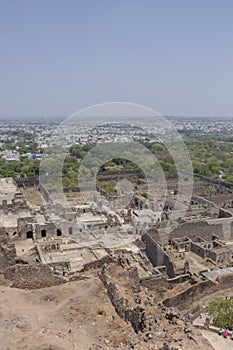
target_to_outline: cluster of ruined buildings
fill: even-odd
[[[199,236],[195,242],[190,239],[186,237],[182,238],[174,238],[172,241],[173,246],[176,248],[178,252],[185,252],[190,251],[195,253],[204,259],[209,259],[215,262],[231,261],[232,257],[232,249],[227,246],[225,242],[222,241],[217,237],[213,235],[212,241],[207,241]]]
[[[154,267],[165,266],[166,274],[170,277],[176,277],[174,269],[172,274],[170,268],[172,264],[168,255],[163,249],[163,245],[169,242],[179,252],[193,252],[203,258],[217,263],[230,262],[232,258],[232,247],[223,242],[232,238],[232,216],[230,212],[201,197],[193,195],[191,203],[187,206],[185,216],[180,220],[181,212],[176,215],[179,224],[171,233],[167,233],[166,227],[170,219],[170,213],[174,210],[175,194],[170,196],[161,210],[156,211],[144,197],[139,194],[135,195],[126,209],[114,210],[98,202],[98,198],[93,198],[93,203],[89,204],[84,202],[71,208],[64,207],[61,203],[53,201],[52,197],[45,188],[38,188],[42,193],[46,203],[39,206],[33,206],[25,197],[19,186],[24,185],[20,178],[17,184],[11,177],[0,180],[0,237],[16,243],[20,241],[31,240],[37,253],[37,259],[44,264],[52,266],[55,270],[67,273],[81,269],[87,263],[91,263],[108,255],[110,249],[124,246],[126,250],[131,250],[135,253],[138,248],[131,243],[142,239],[152,232],[156,232],[153,240],[156,245],[156,250],[154,244],[150,245],[150,239],[145,239],[145,247],[138,250],[144,251]],[[149,271],[149,275],[156,271]]]
[[[175,208],[176,191],[170,194],[163,208],[159,202],[156,209],[146,198],[136,193],[125,209],[113,209],[94,198],[91,204],[82,201],[71,207],[64,207],[59,201],[55,201],[53,195],[46,190],[34,184],[34,190],[42,192],[45,202],[40,206],[25,198],[24,183],[20,178],[17,184],[12,178],[0,179],[0,272],[18,288],[41,288],[79,279],[81,275],[90,269],[98,269],[98,273],[119,316],[131,324],[136,333],[140,332],[148,334],[160,332],[157,320],[150,321],[158,310],[159,302],[171,319],[169,322],[176,322],[180,316],[171,316],[170,307],[179,308],[191,321],[201,313],[201,299],[210,294],[233,287],[233,218],[231,213],[232,201],[229,196],[220,206],[200,196],[192,195],[191,203],[187,205],[184,216],[184,206]],[[166,230],[168,224],[175,225],[172,231]],[[175,210],[177,214],[171,219],[171,213]],[[149,308],[141,307],[142,298],[144,303]]]

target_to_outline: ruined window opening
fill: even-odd
[[[27,237],[27,239],[33,239],[33,235],[32,231],[28,231],[26,235]]]
[[[73,234],[73,228],[71,227],[69,227],[68,231],[70,236],[71,235]]]
[[[42,239],[44,237],[46,237],[46,230],[42,229],[44,230],[41,230],[41,235]]]
[[[57,236],[62,236],[62,232],[61,229],[57,229]]]

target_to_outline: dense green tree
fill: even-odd
[[[228,300],[228,299],[219,298],[210,302],[208,306],[206,308],[206,312],[213,316],[213,320],[214,324],[217,327],[226,328],[230,329],[233,325],[233,301],[232,299]]]

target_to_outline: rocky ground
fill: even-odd
[[[130,324],[128,324],[116,314],[115,310],[110,301],[103,284],[98,276],[98,270],[87,273],[86,279],[56,286],[32,290],[26,290],[13,288],[4,280],[0,279],[0,350],[22,349],[27,350],[101,350],[124,349],[153,350],[157,349],[170,350],[180,349],[191,350],[197,349],[208,350],[212,348],[199,332],[181,319],[177,320],[176,324],[172,324],[166,317],[166,312],[158,308],[156,315],[158,325],[156,333],[136,334]]]

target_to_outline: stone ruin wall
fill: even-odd
[[[231,274],[225,274],[221,276],[220,275],[217,279],[218,285],[218,289],[220,290],[224,289],[233,288],[233,274],[229,273]]]
[[[199,301],[206,296],[214,293],[218,291],[224,290],[233,287],[233,274],[224,274],[226,275],[219,276],[216,282],[209,280],[203,281],[191,286],[182,292],[170,298],[165,299],[163,302],[164,305],[168,307],[174,307],[180,309],[178,310],[183,310],[191,308],[193,304]]]
[[[36,265],[32,265],[26,264],[27,265],[18,264],[13,266],[7,267],[4,271],[4,278],[5,278],[13,282],[13,287],[23,289],[37,289],[61,284],[67,281],[61,277],[58,277],[53,274],[53,270],[49,267],[45,265],[40,264]]]
[[[172,289],[175,285],[186,282],[187,281],[190,279],[190,274],[186,274],[171,278],[173,279],[168,279],[164,276],[160,275],[155,276],[151,276],[143,278],[140,279],[140,284],[144,287],[145,287],[149,290],[156,291],[157,289],[164,288],[165,290],[170,289]]]
[[[82,272],[89,271],[87,270],[93,269],[102,268],[104,264],[108,264],[114,261],[114,259],[109,255],[107,255],[105,256],[100,259],[93,261],[89,263],[86,263],[81,271]]]
[[[6,267],[15,265],[16,253],[15,245],[14,243],[10,243],[6,241],[1,243],[0,244],[0,272],[3,272]]]
[[[206,295],[211,294],[217,291],[217,284],[212,281],[208,280],[206,281],[200,282],[192,286],[191,286],[182,292],[170,298],[165,299],[163,302],[164,305],[168,307],[174,307],[179,309],[180,310],[184,310],[191,307],[193,303],[201,299],[206,296]]]
[[[226,239],[233,240],[233,219],[227,226],[227,233],[225,229],[226,222],[224,218],[218,218],[215,222],[211,223],[211,219],[207,221],[186,222],[181,224],[170,233],[168,234],[165,229],[161,228],[157,230],[156,227],[152,227],[152,228],[148,230],[148,233],[152,233],[155,237],[155,241],[164,244],[173,239],[186,237],[191,239],[194,242],[196,242],[198,237],[202,237],[206,241],[212,241],[212,235],[218,236],[221,241]],[[228,232],[228,227],[230,228],[230,232]]]
[[[1,226],[0,229],[0,242],[7,240],[6,239],[6,230],[4,226]]]
[[[169,278],[173,278],[175,276],[174,271],[174,267],[168,255],[158,243],[156,243],[156,235],[152,235],[154,234],[148,232],[142,236],[142,240],[144,243],[146,247],[146,253],[153,266],[153,267],[162,266],[166,266],[166,270]]]
[[[205,221],[193,222],[189,223],[185,223],[181,225],[177,228],[173,230],[169,236],[167,236],[167,240],[176,238],[185,237],[189,238],[194,242],[196,242],[199,236],[203,238],[206,241],[211,241],[212,239],[212,235],[218,236],[221,240],[223,237],[223,227],[221,223],[221,219],[219,219],[219,224],[216,224],[212,225]],[[232,232],[232,237],[233,235],[233,230]]]
[[[133,306],[129,303],[129,301],[121,296],[116,284],[112,281],[110,276],[108,273],[106,265],[104,265],[99,275],[104,285],[107,290],[108,295],[118,315],[127,322],[130,322],[135,332],[143,331],[146,326],[145,321],[144,309],[142,309],[139,305]]]
[[[219,218],[227,218],[232,217],[232,214],[226,210],[221,208],[220,207],[219,214]]]
[[[14,180],[18,187],[30,186],[31,187],[35,186],[39,184],[39,178],[38,176],[34,176],[32,177],[18,177],[14,178]]]
[[[193,252],[199,256],[204,259],[205,257],[206,259],[206,248],[205,248],[199,244],[194,242],[191,242],[191,244],[190,251]]]
[[[46,202],[50,202],[51,201],[49,192],[48,191],[41,183],[39,186],[39,190],[42,196]]]
[[[207,182],[211,184],[216,185],[220,188],[225,189],[233,189],[233,184],[228,182],[217,179],[212,178],[202,175],[195,173],[194,172],[194,177],[199,179],[204,182]]]

